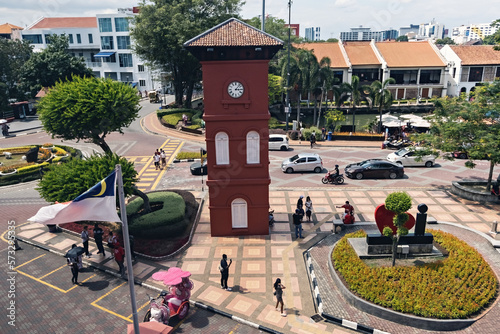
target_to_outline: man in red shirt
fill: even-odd
[[[346,201],[344,205],[340,206],[336,206],[336,208],[344,208],[345,212],[344,213],[343,219],[344,218],[346,217],[348,213],[352,213],[352,215],[354,211],[354,207],[348,203],[350,202],[348,201]]]
[[[122,276],[124,276],[125,272],[124,266],[124,262],[125,252],[123,248],[120,243],[116,242],[114,245],[114,247],[113,251],[115,260],[117,263],[119,267],[119,269],[118,273]]]

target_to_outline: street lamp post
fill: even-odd
[[[382,109],[383,97],[384,91],[382,87],[379,91],[380,96],[379,97],[379,103],[380,115],[378,128],[378,132],[381,133],[382,131]]]
[[[288,24],[289,22],[288,33],[288,53],[287,58],[288,56],[287,63],[287,82],[286,99],[285,104],[286,102],[286,113],[285,111],[286,117],[286,129],[284,130],[288,131],[288,118],[291,111],[290,103],[289,98],[290,76],[290,65],[291,33],[291,8],[292,0],[288,0],[288,7],[289,17]]]

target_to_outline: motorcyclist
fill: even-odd
[[[330,174],[329,178],[332,180],[333,180],[338,176],[340,175],[339,169],[339,165],[335,165],[335,166],[334,170],[330,172]]]

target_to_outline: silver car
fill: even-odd
[[[413,149],[403,148],[395,152],[388,155],[386,160],[403,165],[404,167],[415,166],[419,166],[432,167],[435,161],[435,157],[432,155],[426,155],[422,157],[417,162],[417,155],[415,154],[415,150],[421,150],[422,148],[417,147]]]
[[[289,158],[282,161],[281,167],[282,171],[288,173],[299,172],[312,171],[316,173],[320,173],[323,169],[322,159],[318,154],[310,153],[301,153]]]

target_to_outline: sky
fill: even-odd
[[[478,23],[487,23],[500,18],[500,0],[352,0],[293,0],[291,8],[291,23],[300,24],[300,36],[304,37],[305,27],[321,27],[321,39],[338,38],[340,31],[349,31],[351,27],[371,27],[373,31],[384,30],[392,28],[397,30],[402,26],[412,24],[429,23],[434,19],[436,23],[444,24],[446,29],[450,29],[457,26]],[[116,13],[117,9],[137,6],[138,0],[4,0],[0,0],[0,24],[9,23],[23,27],[31,24],[42,16],[49,17],[90,16],[106,13]],[[288,0],[265,0],[265,14],[288,21]],[[262,15],[262,0],[246,0],[246,4],[242,8],[241,15],[244,19]]]

